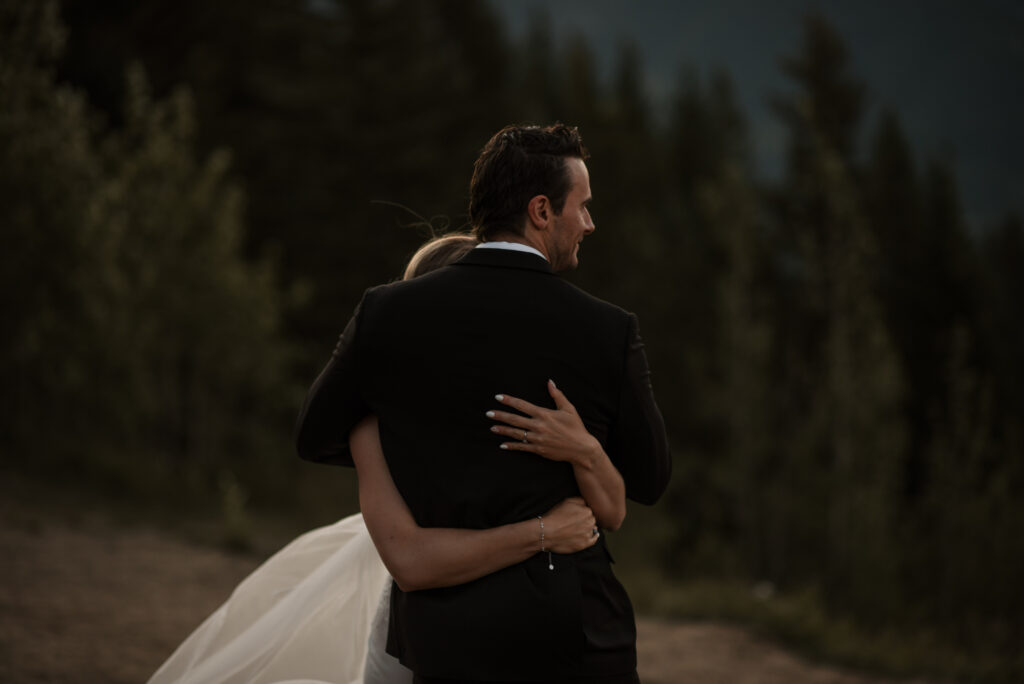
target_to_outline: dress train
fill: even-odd
[[[224,683],[281,684],[363,684],[365,667],[368,682],[410,682],[411,674],[383,651],[391,580],[372,543],[360,513],[302,535],[265,562],[237,586],[230,598],[192,633],[149,680],[149,684],[220,684]],[[370,657],[367,663],[367,641],[371,643]]]

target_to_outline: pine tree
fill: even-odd
[[[96,124],[82,96],[54,84],[54,71],[66,34],[58,20],[56,2],[39,3],[5,3],[0,6],[0,221],[7,246],[0,253],[4,331],[0,339],[0,374],[4,387],[3,433],[16,447],[28,444],[38,433],[58,441],[88,424],[88,420],[72,408],[88,399],[90,374],[86,360],[76,353],[86,297],[77,286],[76,275],[93,267],[95,256],[80,227],[102,172],[102,164],[93,142]],[[49,455],[44,453],[28,462],[41,462]],[[75,439],[68,437],[65,447]]]
[[[513,101],[518,110],[515,115],[525,123],[543,124],[558,120],[564,111],[563,75],[560,69],[561,65],[554,47],[550,27],[550,16],[541,11],[536,11],[531,14],[525,39],[516,51],[515,60],[520,68],[513,70]]]
[[[220,152],[199,163],[193,152],[191,100],[183,93],[162,101],[151,99],[140,70],[131,71],[123,131],[103,131],[95,122],[98,118],[78,92],[56,82],[52,64],[57,55],[61,30],[54,3],[20,6],[4,24],[6,52],[0,67],[8,103],[0,117],[4,155],[0,162],[1,224],[12,229],[18,248],[3,264],[2,273],[18,282],[23,301],[9,299],[11,332],[0,372],[13,390],[13,412],[4,415],[15,450],[31,447],[36,466],[60,463],[72,477],[82,472],[155,491],[184,480],[206,488],[222,469],[247,465],[246,479],[259,479],[261,467],[276,469],[296,390],[288,375],[289,351],[278,333],[284,303],[268,264],[254,265],[241,259],[244,223],[241,189],[228,176],[228,157]],[[282,403],[290,407],[283,421]]]
[[[779,476],[792,485],[790,506],[780,511],[791,536],[786,563],[791,578],[822,581],[830,602],[879,620],[892,608],[887,603],[898,597],[893,528],[899,469],[904,447],[901,370],[877,297],[877,246],[867,225],[853,157],[864,86],[845,73],[845,50],[837,34],[818,17],[811,17],[805,24],[805,41],[800,55],[785,62],[786,71],[795,77],[801,89],[789,99],[775,102],[791,132],[788,178],[780,195],[777,237],[789,261],[782,262],[789,290],[782,295],[791,302],[780,321],[788,408],[788,438]]]

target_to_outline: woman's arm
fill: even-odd
[[[350,434],[350,448],[357,471],[360,506],[371,537],[385,565],[401,589],[407,591],[462,584],[522,561],[541,551],[572,553],[593,545],[599,537],[594,533],[595,519],[590,508],[578,497],[565,500],[543,516],[544,545],[542,549],[540,520],[534,519],[484,530],[419,527],[395,485],[386,464],[380,442],[376,418],[371,416],[360,423]]]
[[[546,409],[507,395],[497,395],[497,401],[528,415],[524,416],[504,411],[488,411],[487,416],[509,425],[493,425],[492,431],[515,440],[501,444],[502,448],[530,452],[552,460],[571,463],[582,496],[593,511],[600,526],[613,531],[619,529],[626,515],[625,488],[623,478],[595,437],[587,431],[575,408],[550,379],[548,389],[557,406],[555,410]]]

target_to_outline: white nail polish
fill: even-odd
[[[504,443],[500,445],[500,448],[503,449],[507,450],[508,448],[507,444]]]
[[[496,396],[495,394],[495,399],[500,402],[503,401],[504,401],[504,395],[502,394],[497,394]]]
[[[557,389],[557,386],[553,379],[549,379],[549,381],[552,386],[553,387]]]
[[[490,410],[486,412],[486,416],[490,418],[492,418],[495,416],[495,412],[492,410]]]

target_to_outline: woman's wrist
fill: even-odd
[[[597,466],[604,453],[603,449],[597,439],[591,436],[587,443],[581,445],[573,460],[573,465],[584,470],[593,471]]]
[[[540,516],[520,522],[512,524],[517,546],[526,558],[545,549],[544,544],[545,540],[542,535],[543,531],[542,526],[543,521]]]

